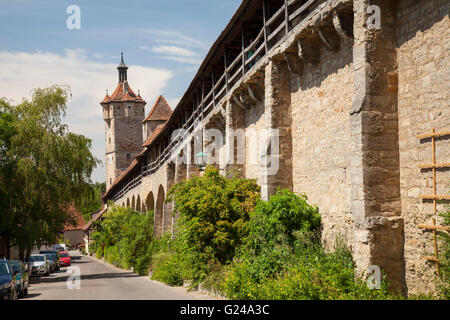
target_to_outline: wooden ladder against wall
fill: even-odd
[[[424,200],[432,200],[434,209],[434,215],[432,219],[432,225],[418,225],[418,227],[424,229],[428,230],[432,230],[433,234],[434,250],[434,256],[424,256],[423,258],[429,261],[433,261],[436,265],[436,270],[439,277],[440,275],[439,254],[437,238],[437,232],[440,231],[448,232],[449,228],[436,225],[437,205],[437,200],[450,200],[450,196],[446,195],[437,195],[436,188],[436,174],[437,168],[450,168],[450,163],[436,163],[436,138],[446,136],[450,136],[450,131],[442,132],[435,132],[435,129],[432,129],[432,134],[425,134],[417,136],[417,138],[422,139],[431,139],[432,147],[432,164],[421,164],[417,166],[421,169],[432,169],[433,175],[433,195],[420,195],[420,198]]]

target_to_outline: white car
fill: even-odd
[[[53,250],[60,251],[68,251],[68,249],[66,245],[67,244],[57,244],[53,245]]]
[[[30,257],[30,262],[32,262],[32,275],[43,275],[48,276],[50,273],[50,266],[49,262],[47,258],[44,254],[32,254]]]

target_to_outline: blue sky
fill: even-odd
[[[120,51],[124,50],[125,62],[130,68],[128,77],[130,84],[135,91],[140,90],[143,97],[147,102],[147,111],[159,94],[163,94],[174,108],[190,83],[204,57],[212,44],[226,25],[239,5],[241,0],[124,0],[120,1],[92,0],[0,0],[0,79],[0,95],[19,103],[22,97],[29,97],[32,88],[49,86],[54,84],[69,85],[72,89],[72,99],[68,105],[67,122],[71,130],[93,139],[93,153],[104,162],[104,130],[99,102],[104,98],[106,88],[111,92],[117,84],[117,67],[120,57]],[[70,5],[78,5],[81,11],[81,30],[69,30],[66,26],[66,21],[70,15],[65,12]],[[92,177],[94,181],[104,181],[104,169],[100,166]]]

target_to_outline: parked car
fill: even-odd
[[[42,254],[46,256],[49,263],[50,274],[51,273],[53,273],[56,269],[56,263],[57,263],[52,254],[44,253]]]
[[[21,298],[28,294],[29,282],[29,272],[28,268],[23,262],[19,261],[9,261],[14,273],[15,273],[16,277],[16,285],[19,298]]]
[[[10,264],[5,258],[0,261],[0,300],[17,300],[18,296],[16,282],[16,276]]]
[[[42,254],[34,254],[30,256],[30,260],[33,264],[32,269],[32,275],[44,275],[48,276],[50,273],[50,265],[48,260],[46,256]]]
[[[60,269],[60,252],[56,250],[44,250],[40,251],[40,254],[48,254],[52,256],[49,259],[49,260],[54,261],[54,268],[52,268],[52,272],[56,270],[59,271]]]
[[[69,252],[61,251],[60,254],[60,266],[71,266],[71,258]]]
[[[53,246],[53,250],[58,251],[68,251],[67,245],[65,244],[56,244],[54,245]]]

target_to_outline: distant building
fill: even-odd
[[[101,221],[105,212],[106,212],[107,208],[105,205],[103,208],[91,214],[91,220],[83,226],[83,242],[87,253],[91,255],[90,249],[90,245],[92,242],[92,237],[93,233],[97,231],[95,226],[95,222],[97,221]]]
[[[83,228],[86,224],[81,212],[72,206],[69,210],[69,213],[75,221],[75,225],[66,225],[63,234],[65,243],[68,241],[70,246],[78,246],[84,243],[84,232]]]

